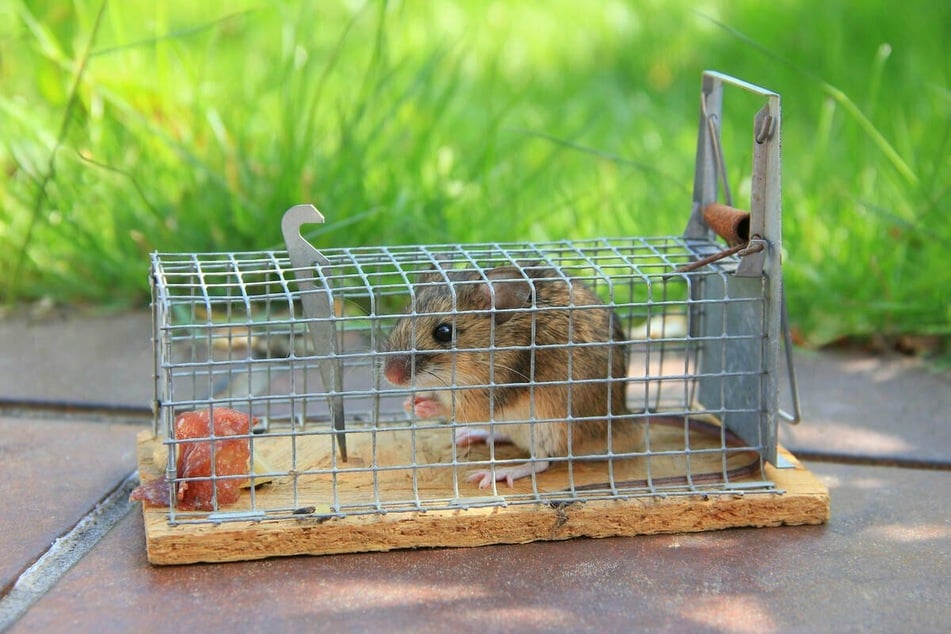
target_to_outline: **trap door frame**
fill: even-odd
[[[786,465],[777,452],[778,438],[780,345],[782,324],[781,101],[778,93],[715,71],[705,71],[702,76],[701,102],[692,208],[684,237],[702,257],[716,253],[721,248],[716,242],[717,235],[704,219],[703,212],[708,205],[719,202],[721,180],[727,205],[732,205],[723,157],[719,125],[723,108],[723,88],[729,86],[762,97],[766,102],[753,118],[753,157],[750,205],[750,246],[762,245],[761,251],[740,257],[738,262],[711,264],[727,272],[725,276],[704,274],[703,269],[691,274],[691,336],[699,338],[699,376],[696,397],[700,404],[716,404],[728,411],[722,416],[723,424],[751,445],[761,447],[763,459],[777,466]],[[760,374],[750,375],[751,367],[761,369]],[[716,301],[725,303],[724,309],[714,308]],[[762,307],[756,302],[744,299],[762,299]]]

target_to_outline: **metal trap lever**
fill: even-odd
[[[327,396],[337,446],[343,463],[347,461],[347,454],[341,368],[337,353],[337,340],[334,323],[334,305],[332,289],[324,271],[331,263],[301,235],[301,227],[306,224],[324,223],[324,217],[312,204],[295,205],[284,213],[281,224],[284,239],[300,292],[302,308],[315,349],[315,353],[319,355],[318,367]],[[315,282],[314,270],[323,283],[320,288]]]
[[[719,287],[712,277],[708,283],[698,278],[695,293],[699,300],[715,298],[721,294],[730,298],[765,298],[762,315],[756,315],[750,306],[730,303],[721,320],[708,314],[697,322],[709,328],[702,361],[701,374],[728,367],[743,372],[745,362],[759,359],[767,371],[761,384],[741,387],[742,379],[733,381],[732,409],[754,408],[744,390],[758,390],[767,412],[766,416],[731,415],[724,424],[743,438],[767,440],[765,458],[774,464],[780,463],[776,442],[778,417],[794,424],[800,419],[800,409],[782,281],[781,190],[781,104],[780,94],[714,71],[704,71],[702,82],[692,205],[684,237],[704,246],[704,252],[698,252],[698,260],[674,272],[679,275],[710,264],[726,256],[735,255],[739,258],[725,284]],[[766,101],[753,116],[749,214],[735,208],[729,182],[721,136],[724,87],[730,87],[756,96]],[[784,348],[793,412],[788,414],[779,407],[779,375],[781,348]],[[746,348],[739,340],[729,348],[716,340],[717,334],[731,328],[734,335],[764,336],[762,349]],[[700,380],[701,401],[705,398],[714,403],[722,392],[723,383]],[[718,235],[727,242],[727,248],[717,253],[706,252],[714,244]]]
[[[729,247],[719,252],[679,267],[675,272],[681,273],[695,270],[734,254],[744,257],[749,254],[761,252],[765,247],[764,241],[755,236],[750,236],[750,213],[719,203],[712,203],[703,208],[703,217],[708,226],[718,235],[726,241]],[[801,409],[798,388],[792,355],[793,342],[789,326],[785,295],[781,299],[781,318],[780,329],[783,339],[783,345],[793,411],[790,413],[780,408],[777,413],[788,423],[797,424],[801,419]],[[724,163],[720,157],[720,164]]]

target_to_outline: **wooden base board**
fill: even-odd
[[[828,489],[783,448],[779,451],[794,467],[780,470],[767,464],[764,475],[781,493],[719,493],[712,495],[679,495],[562,503],[540,503],[420,512],[397,512],[326,518],[307,517],[250,522],[169,524],[166,508],[143,507],[148,559],[157,565],[248,560],[277,556],[332,554],[426,547],[462,547],[576,538],[704,531],[738,527],[820,524],[828,521],[830,510]],[[139,470],[143,479],[161,474],[162,444],[145,431],[139,437]],[[277,508],[287,503],[287,487],[279,480],[255,490],[257,508]],[[604,466],[596,462],[575,463],[573,478],[577,485],[605,480]],[[563,490],[568,479],[564,463],[537,477],[540,491]],[[421,446],[419,435],[414,442],[414,450],[436,458],[450,446],[446,436],[437,434]],[[399,470],[377,474],[390,479],[377,479],[377,487],[393,492],[406,489],[409,475]],[[417,484],[446,495],[447,480],[459,475],[445,470],[425,478],[417,474]],[[321,442],[309,458],[300,445],[294,448],[295,460],[308,459],[311,465],[328,464],[330,442]],[[357,436],[348,438],[352,464],[368,463],[370,447]],[[300,499],[326,500],[327,478],[314,478],[310,491],[298,489]],[[684,468],[676,460],[651,466],[652,474],[671,475]],[[353,494],[367,494],[368,473],[354,474]],[[389,442],[373,442],[374,464],[381,464],[378,446],[400,447],[399,441]],[[615,462],[615,477],[637,476],[635,465],[628,474]],[[652,448],[657,451],[665,436],[651,432]],[[531,490],[526,481],[517,481],[511,492]],[[281,463],[281,449],[276,447],[268,461]],[[696,448],[703,440],[691,438],[691,448]],[[484,494],[473,486],[472,496]],[[233,508],[241,510],[240,500]]]

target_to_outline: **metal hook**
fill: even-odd
[[[301,227],[306,224],[324,223],[324,217],[312,204],[295,205],[286,211],[281,222],[282,232],[300,292],[302,308],[314,345],[316,354],[320,355],[318,367],[327,395],[336,442],[342,461],[347,462],[347,454],[341,368],[339,364],[334,319],[334,304],[331,286],[323,272],[331,263],[301,235]],[[318,276],[324,282],[320,289],[312,272],[315,268]]]
[[[756,128],[754,132],[754,141],[758,144],[764,143],[773,136],[775,129],[775,119],[771,115],[767,114],[764,117],[756,122]]]

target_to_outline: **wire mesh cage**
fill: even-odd
[[[787,464],[776,443],[782,324],[779,183],[780,108],[777,94],[709,71],[704,74],[693,207],[685,235],[538,242],[316,249],[302,237],[301,227],[324,218],[309,204],[291,208],[282,219],[287,252],[183,254],[157,253],[152,256],[156,413],[153,438],[142,462],[157,476],[150,500],[168,526],[279,521],[313,522],[359,518],[365,523],[386,516],[633,500],[782,494],[769,470]],[[723,85],[738,86],[767,100],[755,117],[751,214],[718,203],[724,172],[718,124]]]

